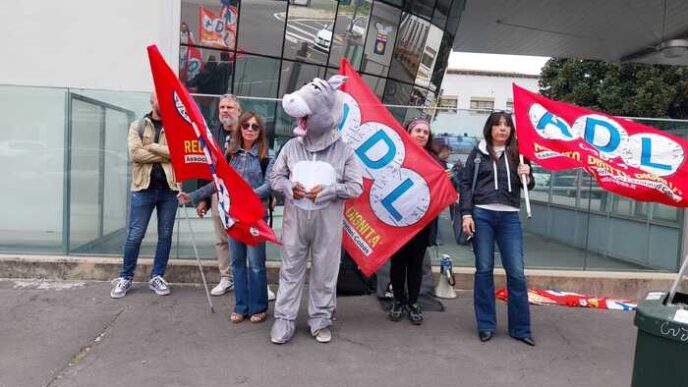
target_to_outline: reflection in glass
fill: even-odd
[[[372,4],[371,0],[353,1],[348,4],[340,3],[337,15],[337,21],[334,31],[334,41],[331,49],[329,63],[330,66],[339,67],[339,62],[342,57],[346,57],[357,70],[361,64]]]
[[[530,200],[535,201],[548,202],[549,198],[551,182],[551,178],[552,174],[538,165],[532,162],[533,177],[535,181],[535,186],[530,192]]]
[[[411,2],[411,12],[416,15],[422,16],[426,18],[431,18],[433,13],[433,9],[435,5],[435,0],[416,0]]]
[[[432,24],[442,29],[444,28],[447,21],[447,16],[449,13],[452,0],[437,0],[432,18]],[[456,31],[448,31],[453,35]]]
[[[297,62],[293,62],[284,60],[282,63],[280,88],[279,95],[281,98],[285,93],[290,93],[298,89],[305,84],[313,80],[314,77],[324,78],[325,74],[325,68],[320,66],[310,65]]]
[[[430,88],[430,82],[438,58],[440,45],[442,40],[443,33],[440,29],[430,24],[429,33],[427,37],[425,46],[423,49],[415,81],[416,84],[426,88]]]
[[[372,75],[363,74],[362,77],[366,83],[380,100],[382,100],[385,88],[386,82],[385,78],[370,76]]]
[[[240,9],[239,26],[238,50],[241,52],[246,52],[279,57],[282,51],[283,40],[286,14],[287,10],[287,2],[283,1],[263,0],[242,0]]]
[[[189,47],[189,52],[198,53],[198,59],[193,59],[188,63],[186,72],[183,68],[180,72],[180,78],[185,84],[189,91],[193,93],[221,95],[231,91],[231,87],[232,75],[234,71],[234,54],[228,51],[213,49],[206,49],[193,47]]]
[[[284,45],[283,58],[325,65],[327,61],[328,54],[334,39],[338,45],[344,44],[340,37],[335,37],[333,33],[337,1],[329,0],[312,0],[305,6],[290,5],[288,15],[286,31],[284,37]]]
[[[461,15],[465,7],[466,0],[453,0],[447,20],[446,31],[450,34],[454,35],[456,33]]]
[[[576,202],[581,171],[580,169],[573,169],[569,170],[557,171],[552,173],[552,202],[556,204],[573,207],[576,207]]]
[[[399,40],[395,49],[389,75],[392,78],[406,82],[412,83],[415,81],[420,62],[424,52],[425,45],[430,29],[430,23],[415,16],[408,13],[402,13],[401,22],[399,28]],[[437,48],[434,48],[435,53],[431,55],[433,63]],[[429,69],[425,77],[429,79]],[[437,45],[439,45],[439,39],[437,39]],[[439,36],[441,38],[441,30]]]
[[[278,97],[277,91],[278,91],[280,61],[275,59],[245,55],[240,55],[237,60],[234,81],[234,94],[241,96],[268,97]]]
[[[391,6],[376,1],[373,7],[372,13],[370,19],[363,58],[360,70],[370,74],[385,77],[388,75],[389,67],[391,61],[397,33],[396,29],[400,19],[401,11]]]

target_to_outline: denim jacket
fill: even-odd
[[[275,159],[274,154],[270,151],[268,155],[269,161],[264,175],[261,168],[260,159],[258,155],[258,145],[254,144],[252,148],[247,151],[241,148],[233,155],[227,154],[227,160],[231,166],[254,190],[254,191],[264,204],[268,204],[270,196],[271,190],[268,179],[266,177],[270,175]],[[216,191],[214,183],[212,182],[190,193],[191,198],[195,204],[210,197]],[[231,191],[231,186],[227,188]]]

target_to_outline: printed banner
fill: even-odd
[[[604,189],[640,201],[650,201],[678,207],[688,207],[688,168],[684,162],[688,142],[680,138],[654,128],[634,122],[572,105],[551,100],[526,90],[514,84],[513,88],[516,125],[520,152],[546,169],[557,170],[581,167],[596,178],[598,183]]]
[[[364,170],[364,192],[360,197],[346,202],[344,223],[344,247],[356,262],[363,273],[368,276],[372,274],[417,233],[457,199],[457,194],[444,170],[428,153],[409,137],[394,117],[383,105],[345,58],[341,60],[340,74],[350,77],[341,90],[346,93],[343,116],[338,128],[342,137],[354,150]]]
[[[230,237],[252,245],[266,240],[275,243],[279,243],[274,233],[263,220],[265,212],[262,203],[254,191],[232,167],[227,163],[221,150],[213,138],[198,107],[188,92],[177,78],[156,47],[153,45],[148,47],[149,59],[159,105],[164,124],[164,129],[176,178],[179,182],[189,179],[199,179],[212,180],[216,188],[220,216]]]
[[[540,305],[553,304],[571,307],[576,307],[617,310],[629,311],[633,311],[637,308],[637,304],[627,300],[607,298],[608,297],[598,297],[583,295],[572,292],[566,292],[550,289],[528,288],[528,299],[530,304]],[[495,297],[500,300],[504,301],[508,301],[508,292],[506,288],[495,290]]]
[[[223,6],[219,16],[216,12],[204,7],[199,7],[199,27],[200,43],[204,45],[214,46],[222,48],[234,49],[236,34],[236,28],[238,16],[238,9],[234,6]]]

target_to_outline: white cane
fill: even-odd
[[[530,203],[528,187],[527,185],[528,181],[528,175],[526,174],[522,174],[521,177],[522,184],[524,188],[524,191],[526,207],[527,216],[528,218],[532,218],[531,207],[531,203]],[[523,155],[519,154],[520,165],[521,164],[525,164]]]
[[[194,234],[186,205],[182,204],[183,209],[188,225],[191,237],[193,249],[198,266],[202,281],[204,287],[208,302],[210,307],[211,313],[214,313],[214,307],[211,299],[203,269],[198,252]],[[181,184],[178,184],[179,191],[182,192]]]

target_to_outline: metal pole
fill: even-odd
[[[527,180],[527,175],[522,173],[521,178],[521,179],[523,187],[525,199],[527,216],[529,219],[532,218],[531,205],[529,197],[529,194]],[[525,164],[523,155],[519,153],[519,159],[521,164]]]
[[[190,219],[188,215],[188,211],[185,205],[182,204],[185,216],[187,220],[188,225],[191,237],[193,249],[205,291],[210,308],[212,314],[215,312],[214,307],[211,299],[203,269],[197,249],[197,247],[195,239],[195,235],[193,231]]]

